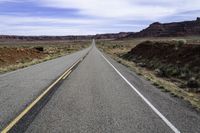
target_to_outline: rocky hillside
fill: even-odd
[[[128,35],[127,37],[131,38],[134,37],[166,37],[183,36],[189,36],[200,35],[200,18],[195,19],[197,20],[191,21],[178,22],[168,23],[163,23],[156,22],[152,24],[147,28],[139,32],[132,34]]]

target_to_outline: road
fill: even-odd
[[[158,89],[152,86],[150,82],[137,75],[126,67],[118,63],[98,50],[93,41],[93,47],[86,57],[71,74],[67,79],[66,79],[57,87],[55,92],[43,107],[37,114],[34,119],[27,119],[25,122],[27,127],[22,124],[21,128],[18,132],[22,131],[29,132],[70,132],[74,133],[79,132],[84,132],[99,133],[106,132],[143,133],[171,133],[175,132],[190,133],[200,133],[200,115],[185,102],[182,100],[171,96],[167,93],[162,92]]]
[[[22,69],[8,73],[0,75],[0,129],[1,129],[10,121],[37,96],[54,80],[66,69],[77,60],[85,54],[86,54],[89,49],[89,48],[82,51],[71,54],[60,58],[48,61],[35,65]]]

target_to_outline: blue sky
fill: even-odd
[[[135,31],[139,31],[147,26],[153,22],[159,21],[163,23],[166,22],[192,20],[196,19],[196,17],[200,16],[200,0],[133,0],[0,0],[0,34],[9,35],[82,35],[91,34],[106,33]]]

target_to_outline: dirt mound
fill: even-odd
[[[159,60],[163,63],[168,63],[179,65],[179,66],[188,65],[192,67],[200,67],[200,45],[185,44],[160,42],[155,42],[147,41],[138,45],[129,52],[126,56],[127,57],[130,59],[133,57],[141,59],[144,58],[150,60]]]
[[[199,83],[200,81],[200,44],[186,44],[179,42],[174,41],[170,42],[159,42],[147,41],[138,45],[129,52],[127,54],[123,55],[123,58],[134,61],[135,62],[140,65],[142,63],[142,67],[146,67],[153,70],[159,71],[160,74],[161,72],[161,76],[171,77],[176,78],[183,79],[186,81],[191,79],[192,78],[198,80]]]
[[[43,53],[35,49],[27,48],[9,48],[5,47],[1,48],[0,46],[0,67],[9,66],[7,65],[12,65],[20,63],[24,63],[28,61],[30,61],[34,59],[39,59],[45,56]]]

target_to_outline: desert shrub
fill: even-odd
[[[188,42],[184,39],[175,39],[173,40],[175,44],[175,49],[177,50],[185,44]]]
[[[183,39],[182,40],[178,40],[178,45],[181,46],[187,43],[187,41]]]
[[[156,82],[153,82],[153,85],[158,87],[160,85]]]
[[[160,69],[158,68],[154,70],[156,75],[162,77],[166,76],[165,75],[165,71],[164,73],[163,69]]]
[[[195,66],[192,70],[197,73],[199,73],[200,72],[200,68],[196,66],[196,68]]]
[[[44,50],[45,49],[41,46],[38,46],[33,48],[36,49],[38,51],[43,52]]]
[[[165,89],[165,87],[161,85],[158,87],[161,89]]]
[[[179,68],[176,67],[171,69],[171,73],[169,73],[173,76],[177,76],[180,75],[180,71]]]
[[[181,72],[179,76],[178,77],[178,78],[183,79],[187,79],[188,75],[187,73],[183,72]]]
[[[198,88],[199,86],[199,84],[197,80],[193,77],[192,78],[191,77],[187,83],[187,86],[191,88]]]
[[[171,77],[171,76],[175,77],[179,77],[180,76],[182,72],[180,68],[176,66],[170,65],[168,65],[164,64],[166,65],[161,65],[154,70],[157,75],[163,77]]]
[[[183,39],[172,39],[172,41],[180,45],[183,45],[187,43],[187,40]]]
[[[21,58],[20,63],[24,63],[23,64],[30,61],[31,59],[28,57],[26,57],[22,59]]]
[[[114,46],[113,44],[112,48],[116,48],[115,44]]]
[[[146,63],[142,62],[137,63],[137,65],[141,67],[146,67]]]

